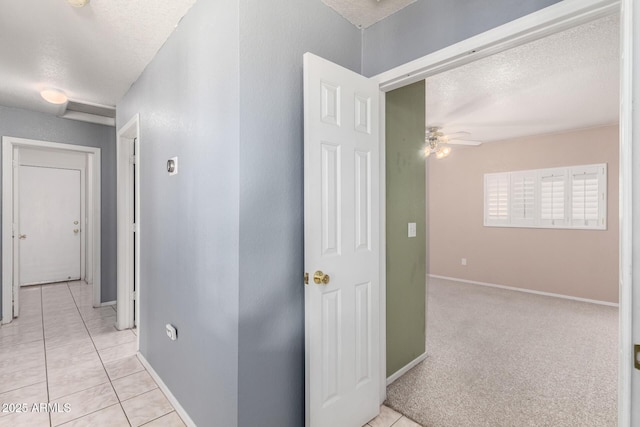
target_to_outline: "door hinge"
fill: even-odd
[[[309,284],[309,273],[305,272],[304,275],[304,284],[307,285]]]
[[[136,164],[137,159],[135,155],[131,155],[130,158],[130,163],[132,164]]]
[[[134,222],[131,226],[131,231],[135,233],[136,232],[138,231],[137,226],[136,222],[135,224]]]
[[[640,344],[635,344],[634,347],[634,363],[635,369],[640,370],[640,360],[638,359],[640,355]]]
[[[136,300],[137,298],[137,292],[135,291],[134,290],[131,294],[131,296],[132,300]]]

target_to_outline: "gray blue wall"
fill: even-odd
[[[304,400],[303,225],[303,201],[302,54],[308,50],[360,72],[360,31],[317,0],[291,0],[275,2],[245,1],[233,2],[198,2],[118,106],[118,127],[139,111],[141,126],[140,166],[141,170],[141,351],[198,425],[297,427],[304,424]],[[163,168],[167,158],[179,156],[179,175],[170,178]],[[163,333],[166,322],[177,326],[179,339],[171,343]]]
[[[240,262],[239,389],[238,426],[299,427],[304,425],[304,292],[302,278],[304,269],[303,232],[303,132],[302,55],[309,51],[355,71],[360,72],[361,32],[318,0],[240,0]]]
[[[363,34],[363,75],[372,76],[433,52],[556,3],[561,0],[419,0],[395,14],[366,29]]]
[[[0,136],[7,136],[77,145],[96,147],[101,149],[101,203],[102,207],[101,226],[101,251],[102,255],[101,272],[101,302],[115,301],[116,297],[116,241],[114,237],[116,233],[116,193],[115,128],[60,118],[53,115],[0,106]],[[2,295],[0,295],[0,319],[2,316]],[[0,177],[2,165],[0,161]]]
[[[369,65],[368,74],[392,68],[405,58],[429,53],[401,28],[385,33],[393,40],[379,47],[372,45],[382,27],[361,32],[318,0],[284,0],[276,1],[198,1],[118,106],[118,127],[140,112],[141,128],[141,331],[141,351],[198,425],[300,427],[304,420],[303,210],[302,53],[310,51],[356,71],[362,71],[361,57]],[[467,37],[469,31],[479,32],[537,8],[520,2],[503,0],[506,11],[496,12],[493,2],[463,2],[458,10],[441,0],[439,8],[449,13],[440,16],[442,28],[455,33],[449,39],[432,27],[414,30],[432,37],[440,48]],[[180,174],[170,178],[164,169],[167,158],[178,155]],[[171,343],[163,333],[166,322],[177,326],[179,339]],[[424,9],[423,0],[413,12],[429,20],[433,11]],[[409,40],[403,54],[389,52]],[[472,15],[486,6],[486,14]],[[537,7],[554,1],[536,1]],[[415,25],[393,15],[405,25]],[[462,17],[463,26],[454,15],[460,13]]]
[[[140,351],[198,426],[237,426],[238,304],[239,247],[238,242],[239,110],[238,3],[230,1],[198,1],[116,108],[119,129],[136,113],[140,114],[141,259],[140,314]],[[178,155],[179,174],[170,177],[166,171],[166,161]],[[178,330],[178,341],[170,341],[165,334],[166,323],[172,323]]]

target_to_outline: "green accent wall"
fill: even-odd
[[[426,164],[422,153],[425,131],[425,82],[420,82],[386,93],[386,284],[387,324],[387,378],[425,352],[426,278]],[[408,226],[411,222],[416,223],[417,237],[408,238]]]

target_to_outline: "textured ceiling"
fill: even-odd
[[[619,16],[615,15],[597,20],[548,37],[477,61],[426,79],[426,124],[443,126],[446,132],[467,131],[472,133],[468,138],[486,142],[618,123],[619,108]]]
[[[360,28],[366,28],[387,17],[393,14],[417,0],[322,0],[322,2],[329,6],[357,27]]]
[[[71,100],[114,106],[137,78],[175,28],[180,20],[196,0],[93,0],[83,8],[73,8],[64,0],[7,0],[0,2],[0,56],[2,63],[0,70],[0,105],[59,114],[58,108],[47,103],[39,96],[39,91],[46,87],[55,87],[65,91]]]

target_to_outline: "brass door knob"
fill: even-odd
[[[75,229],[72,231],[76,234],[79,233],[79,229]]]
[[[316,271],[314,274],[314,283],[319,284],[327,285],[330,281],[330,276],[326,274],[325,274],[321,271]]]
[[[27,235],[25,234],[20,234],[19,236],[19,240],[20,239],[22,240],[27,238]]]

